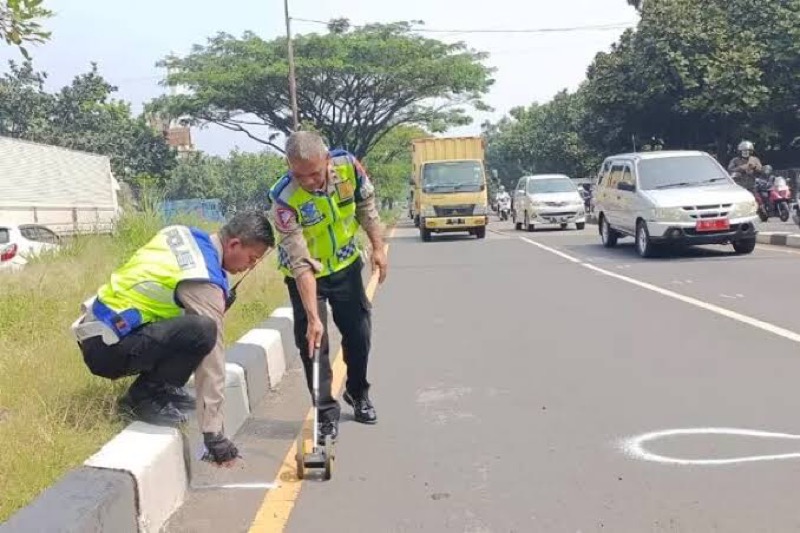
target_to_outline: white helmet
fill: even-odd
[[[754,152],[754,145],[751,141],[743,140],[738,146],[738,151],[741,152]]]

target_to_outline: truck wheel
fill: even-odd
[[[756,238],[750,239],[743,239],[738,241],[734,241],[733,244],[734,251],[738,254],[749,254],[753,252],[756,246]]]
[[[419,227],[420,225],[420,221],[419,216],[415,216],[414,219],[414,225],[415,227]]]
[[[426,229],[422,227],[420,227],[420,233],[421,239],[425,242],[430,242],[431,240],[431,231]]]
[[[480,228],[476,228],[474,232],[475,236],[479,239],[484,239],[486,235],[486,227],[478,227]]]

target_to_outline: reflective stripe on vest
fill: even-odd
[[[176,298],[175,292],[180,282],[189,280],[210,282],[220,287],[227,298],[229,281],[221,266],[221,259],[208,234],[198,229],[184,226],[170,226],[159,231],[153,239],[136,251],[127,263],[112,273],[109,282],[100,287],[92,311],[96,318],[111,327],[121,338],[140,325],[176,317],[183,314],[183,310]]]
[[[337,272],[354,263],[360,256],[360,250],[356,237],[358,223],[355,216],[356,212],[355,194],[358,185],[356,169],[348,156],[332,157],[332,164],[337,180],[335,190],[331,195],[309,193],[296,182],[287,176],[277,182],[270,191],[271,198],[294,209],[297,214],[298,221],[303,228],[303,235],[307,243],[310,255],[322,265],[322,271],[316,274],[318,278]],[[288,257],[278,241],[278,267],[285,276],[292,276]]]

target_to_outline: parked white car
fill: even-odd
[[[757,222],[757,205],[752,193],[735,183],[723,167],[707,153],[698,151],[657,151],[653,152],[622,154],[607,158],[602,165],[594,198],[600,235],[604,246],[613,247],[621,237],[631,236],[635,238],[637,252],[643,257],[649,257],[660,244],[700,245],[715,244],[731,244],[737,253],[750,254],[756,246]]]
[[[584,201],[575,183],[570,177],[560,174],[542,174],[521,177],[513,194],[512,217],[516,230],[525,229],[529,231],[534,231],[536,226],[552,224],[558,225],[565,230],[569,224],[575,224],[578,230],[584,229],[586,220]]]
[[[0,270],[8,270],[22,267],[27,263],[29,258],[49,250],[56,250],[60,248],[60,239],[58,235],[46,227],[38,224],[13,225],[0,222]]]

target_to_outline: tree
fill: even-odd
[[[417,126],[402,125],[395,128],[381,139],[373,148],[364,160],[364,165],[374,184],[378,198],[392,202],[401,200],[405,195],[412,172],[411,147],[411,140],[431,136],[428,132]]]
[[[498,170],[498,174],[506,187],[512,187],[517,178],[524,174],[561,173],[574,177],[583,177],[593,172],[600,159],[599,155],[591,150],[585,142],[580,132],[580,121],[583,110],[582,95],[561,91],[547,104],[533,104],[527,108],[514,108],[511,113],[496,125],[489,124],[484,126],[484,134],[487,139],[488,149],[487,158],[490,168]]]
[[[181,160],[175,169],[171,172],[164,191],[167,199],[221,199],[224,211],[229,212],[248,208],[263,209],[266,205],[268,190],[287,170],[284,158],[273,153],[247,153],[232,151],[227,158],[206,155],[198,153]]]
[[[394,127],[405,124],[423,126],[433,131],[443,131],[449,126],[469,124],[472,119],[465,114],[467,105],[483,110],[489,109],[481,99],[493,82],[489,75],[494,70],[480,63],[487,55],[469,49],[462,43],[451,44],[415,35],[410,23],[374,24],[351,30],[342,20],[334,20],[328,34],[299,35],[294,42],[300,120],[313,124],[332,146],[344,147],[361,158]],[[259,134],[258,127],[266,127],[270,132],[290,133],[293,127],[288,90],[287,44],[285,37],[266,42],[252,33],[245,33],[241,39],[221,33],[209,39],[206,46],[195,46],[185,58],[169,57],[160,64],[169,68],[166,84],[186,86],[192,93],[163,100],[159,104],[169,106],[173,115],[191,117],[191,122],[197,124],[213,123],[234,131],[239,131],[258,141],[279,150],[275,134]]]
[[[9,45],[17,46],[26,59],[29,59],[29,55],[23,43],[42,43],[50,38],[50,32],[44,31],[38,20],[52,16],[52,12],[42,7],[42,0],[0,0],[0,38]]]
[[[162,184],[168,172],[176,163],[176,155],[160,133],[149,126],[143,117],[133,117],[128,103],[110,98],[117,89],[99,74],[94,64],[89,72],[75,77],[70,85],[63,87],[57,94],[48,94],[43,90],[44,73],[34,72],[29,62],[17,67],[12,61],[10,71],[0,81],[0,134],[109,156],[114,175],[134,184],[133,178],[138,175],[150,175]]]
[[[0,80],[0,135],[18,138],[32,135],[44,129],[49,118],[53,103],[53,96],[44,92],[45,73],[35,72],[29,62],[19,65],[10,60],[10,69]]]

